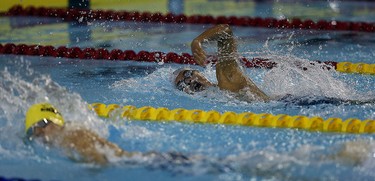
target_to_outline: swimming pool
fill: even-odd
[[[3,125],[0,129],[0,175],[8,177],[20,177],[28,179],[55,180],[116,180],[120,179],[155,180],[248,180],[252,178],[258,179],[293,180],[347,180],[352,179],[371,180],[375,175],[371,172],[374,167],[373,158],[370,152],[365,164],[354,167],[328,160],[322,159],[322,155],[328,155],[337,151],[343,142],[360,138],[372,140],[373,135],[363,135],[311,132],[289,129],[260,128],[206,124],[187,124],[176,122],[153,122],[126,120],[117,118],[107,119],[100,118],[87,108],[87,103],[101,102],[107,104],[134,105],[138,107],[145,106],[210,110],[224,111],[282,114],[328,117],[374,119],[374,104],[321,103],[322,97],[332,97],[344,99],[374,99],[374,77],[370,75],[344,74],[313,67],[303,71],[294,66],[293,62],[306,63],[307,60],[328,60],[372,63],[374,54],[374,39],[371,33],[300,30],[301,31],[242,27],[233,27],[234,33],[239,38],[239,50],[246,57],[266,57],[278,62],[281,66],[270,70],[262,69],[245,69],[246,73],[269,95],[280,96],[291,94],[302,98],[293,102],[273,101],[269,103],[254,102],[248,103],[236,99],[231,95],[214,90],[195,95],[187,95],[175,90],[170,81],[170,75],[175,69],[189,65],[162,63],[151,63],[128,61],[100,61],[31,56],[0,55],[1,73],[1,99],[0,120]],[[120,22],[95,22],[88,26],[75,26],[68,23],[53,23],[40,26],[19,26],[22,22],[55,21],[50,19],[22,17],[0,17],[0,24],[8,24],[13,22],[14,29],[5,30],[0,36],[1,43],[18,43],[50,45],[56,46],[65,45],[83,47],[103,47],[109,49],[131,49],[137,51],[190,52],[190,41],[210,25],[140,23]],[[189,165],[175,165],[149,160],[138,160],[136,164],[114,159],[114,164],[104,168],[73,162],[64,157],[58,150],[37,144],[26,144],[22,141],[24,113],[30,105],[41,101],[49,101],[60,109],[65,119],[90,128],[129,151],[181,152],[188,155],[202,155],[208,159]],[[204,69],[190,65],[201,70],[213,81],[215,76],[213,68]],[[207,45],[208,52],[215,52],[215,45]]]

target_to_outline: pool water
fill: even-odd
[[[101,118],[88,108],[87,104],[98,102],[109,104],[162,107],[171,109],[180,108],[225,111],[317,116],[325,118],[336,117],[343,118],[375,119],[375,103],[354,104],[325,101],[327,97],[345,100],[375,100],[373,89],[375,82],[375,77],[370,75],[346,74],[329,71],[308,64],[308,60],[328,60],[373,63],[375,40],[372,34],[359,32],[336,32],[283,30],[233,27],[234,34],[238,37],[239,51],[246,58],[259,57],[269,58],[278,63],[278,67],[271,69],[244,69],[245,73],[263,90],[272,97],[282,97],[290,94],[296,98],[288,101],[254,102],[246,102],[236,99],[233,95],[214,89],[193,95],[188,95],[176,90],[170,81],[172,72],[177,69],[188,65],[126,61],[85,60],[32,56],[0,55],[0,121],[3,125],[0,129],[0,176],[19,177],[30,179],[53,180],[124,180],[128,179],[149,180],[243,180],[258,179],[291,180],[373,180],[375,176],[372,171],[375,167],[372,152],[366,154],[366,161],[362,164],[353,166],[327,158],[338,152],[342,144],[348,141],[362,139],[367,140],[373,145],[373,135],[363,135],[311,132],[298,130],[245,127],[224,125],[137,121],[118,118]],[[179,53],[190,52],[190,41],[206,29],[210,25],[187,25],[117,22],[95,22],[84,27],[45,18],[11,17],[0,17],[0,24],[7,24],[14,21],[13,27],[0,35],[1,43],[21,43],[59,46],[63,45],[83,47],[103,47],[110,49],[158,51]],[[91,164],[75,163],[65,157],[59,150],[37,143],[24,143],[23,138],[24,130],[23,121],[26,110],[32,104],[46,101],[50,102],[59,108],[66,120],[70,120],[72,124],[89,128],[128,151],[179,152],[189,156],[199,155],[202,159],[188,165],[158,162],[151,159],[141,160],[113,160],[111,165],[103,168]],[[189,65],[202,71],[211,80],[215,82],[215,69],[211,67],[205,69]],[[210,54],[216,54],[215,43],[205,45]],[[54,22],[39,26],[29,26],[36,21]],[[303,64],[308,67],[307,71],[301,70],[295,63]],[[21,26],[24,22],[29,25]]]

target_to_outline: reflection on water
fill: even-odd
[[[68,24],[68,31],[69,35],[70,45],[75,45],[81,43],[90,42],[92,39],[92,33],[91,26],[88,25],[87,22],[71,22],[69,23]]]

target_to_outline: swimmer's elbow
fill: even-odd
[[[220,24],[216,26],[219,26],[222,31],[228,34],[232,35],[232,31],[231,27],[227,24]]]
[[[202,40],[198,37],[197,37],[195,38],[194,38],[191,44],[191,48],[195,47],[193,46],[195,45],[199,45],[200,44]]]
[[[229,24],[218,24],[220,25],[216,25],[223,29],[230,29],[230,28]]]

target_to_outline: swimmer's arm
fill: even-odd
[[[108,141],[108,140],[98,137],[98,141],[103,145],[107,146],[108,147],[114,151],[116,156],[120,157],[124,156],[129,158],[139,154],[141,153],[135,152],[128,152],[120,148],[118,145]]]
[[[80,130],[76,131],[70,132],[64,135],[61,145],[67,154],[67,156],[73,160],[78,161],[90,163],[94,163],[100,165],[105,165],[109,162],[108,161],[104,154],[101,153],[96,149],[94,139],[95,141],[95,138],[88,134]]]
[[[63,140],[62,146],[66,149],[69,157],[73,158],[75,152],[82,158],[82,161],[87,162],[93,163],[101,165],[105,165],[109,163],[106,154],[102,152],[109,148],[114,152],[115,156],[120,157],[124,156],[131,157],[137,153],[132,153],[124,151],[120,147],[115,144],[108,141],[100,137],[96,134],[90,131],[86,130],[77,130],[70,133],[71,134],[66,134]],[[104,150],[98,150],[102,148]]]
[[[249,96],[247,95],[248,91],[250,94],[255,96],[255,98],[252,98],[247,101],[251,101],[257,100],[264,101],[269,101],[270,97],[267,95],[260,89],[257,86],[253,81],[246,76],[238,66],[227,66],[229,65],[222,63],[220,63],[216,65],[216,74],[218,82],[218,85],[221,89],[228,90],[232,92],[243,94],[244,98]]]
[[[206,58],[206,54],[203,49],[201,43],[204,41],[217,41],[218,43],[219,59],[216,65],[216,74],[218,82],[218,86],[222,89],[237,93],[243,90],[248,91],[259,99],[264,101],[268,101],[271,99],[264,92],[257,87],[253,81],[248,78],[242,71],[240,67],[237,62],[238,55],[237,54],[237,47],[236,42],[233,36],[233,33],[229,25],[225,24],[221,24],[208,29],[200,35],[194,39],[191,45],[192,50],[196,63],[202,66],[206,65],[205,64]]]
[[[370,143],[369,141],[361,140],[353,140],[355,141],[351,141],[345,142],[342,146],[341,144],[341,148],[334,156],[333,154],[332,158],[340,163],[344,163],[342,164],[357,166],[363,164],[366,160],[367,156],[368,157],[372,150],[371,149]]]
[[[216,41],[218,42],[219,54],[229,54],[236,53],[237,51],[236,43],[231,29],[228,24],[220,24],[208,29],[198,36],[192,41],[191,46],[192,53],[197,64],[203,66],[205,66],[206,62],[206,54],[202,47],[202,42],[207,41]]]

